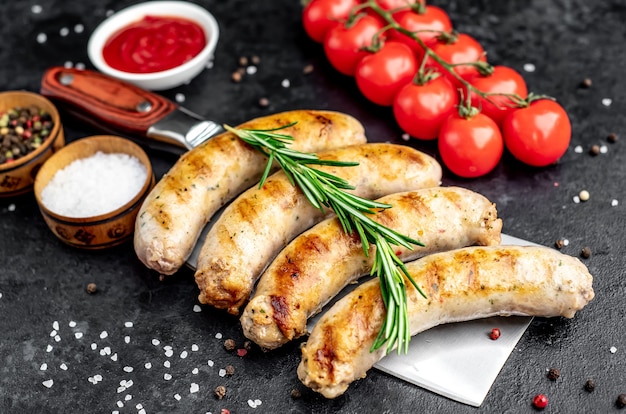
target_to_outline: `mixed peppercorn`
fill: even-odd
[[[27,155],[36,149],[49,137],[54,124],[50,114],[34,105],[26,107],[16,107],[8,110],[0,114],[0,164],[9,163]]]

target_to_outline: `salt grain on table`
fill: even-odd
[[[42,202],[49,209],[58,214],[75,218],[96,216],[110,212],[120,207],[132,199],[141,189],[147,177],[147,170],[136,157],[125,154],[98,152],[92,156],[74,161],[56,173],[42,192]]]

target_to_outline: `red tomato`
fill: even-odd
[[[310,38],[319,43],[323,42],[325,36],[328,31],[339,22],[346,19],[349,15],[352,8],[360,3],[358,0],[311,0],[303,10],[303,25],[306,32]]]
[[[517,71],[505,66],[494,66],[492,74],[485,76],[477,74],[468,79],[471,85],[481,91],[486,93],[507,94],[517,94],[522,100],[527,98],[528,93],[526,84],[523,78]],[[474,92],[471,92],[472,106],[482,109],[481,112],[493,119],[500,126],[505,117],[516,109],[517,105],[510,97],[499,95],[489,96],[489,100],[481,97]]]
[[[331,64],[340,72],[346,75],[354,76],[357,64],[364,57],[370,53],[361,49],[371,45],[374,36],[379,30],[383,28],[383,23],[378,19],[372,16],[366,15],[361,17],[349,28],[342,24],[335,26],[329,30],[324,40],[324,49],[327,57]]]
[[[393,112],[398,125],[408,134],[416,138],[426,140],[436,139],[442,124],[450,115],[456,111],[456,106],[459,101],[459,95],[451,83],[445,76],[441,75],[422,84],[411,83],[404,86],[396,95],[393,105]]]
[[[528,107],[519,108],[507,116],[503,121],[502,128],[506,146],[515,158],[531,166],[541,167],[549,165],[555,162],[564,154],[568,147],[571,139],[571,125],[568,115],[561,105],[554,101],[547,99],[532,101]]]
[[[425,6],[423,14],[416,11],[404,11],[393,14],[395,21],[403,28],[412,32],[420,32],[414,34],[418,37],[429,47],[436,43],[437,36],[443,32],[447,33],[452,31],[452,24],[448,15],[444,10],[435,6]],[[420,59],[423,56],[424,52],[421,46],[412,38],[395,30],[391,32],[393,40],[397,40],[407,44],[417,54]]]
[[[417,62],[415,56],[409,47],[400,42],[388,41],[376,53],[372,53],[365,57],[358,63],[355,74],[356,82],[359,89],[367,99],[379,105],[388,106],[392,105],[394,97],[400,88],[411,82],[417,71]]]
[[[504,147],[502,135],[496,123],[490,118],[480,113],[467,118],[455,113],[445,120],[439,132],[438,148],[444,163],[453,173],[461,177],[470,178],[478,177],[487,174],[495,168],[502,156]]]
[[[486,63],[486,58],[484,50],[480,43],[470,36],[462,33],[449,41],[440,40],[431,47],[434,52],[447,63],[452,64],[458,64],[481,61]],[[476,68],[471,65],[460,65],[454,67],[454,71],[464,79],[466,79],[478,73]],[[437,68],[449,78],[455,86],[460,87],[461,83],[452,75],[432,59],[428,64]]]
[[[426,0],[377,0],[378,5],[385,10],[397,10],[409,8],[413,5],[419,3],[424,4]]]

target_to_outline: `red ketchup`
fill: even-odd
[[[106,63],[116,70],[132,73],[151,73],[167,70],[178,66],[190,60],[200,53],[205,46],[207,41],[204,31],[198,24],[185,18],[165,16],[153,16],[149,15],[120,29],[109,38],[103,47],[103,57]]]

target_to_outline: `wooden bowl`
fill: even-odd
[[[155,184],[155,179],[150,160],[142,148],[131,141],[120,137],[106,135],[83,138],[71,143],[52,156],[41,168],[35,179],[34,188],[35,197],[45,221],[54,234],[62,241],[72,246],[85,249],[104,249],[118,245],[130,239],[133,235],[136,216],[143,201]],[[135,157],[144,165],[147,171],[146,179],[140,191],[129,201],[120,207],[106,213],[91,217],[68,217],[50,210],[42,201],[42,192],[57,172],[77,160],[91,157],[100,151],[106,154],[117,153],[127,154]],[[124,180],[120,180],[120,185],[124,185]]]
[[[15,107],[27,107],[31,105],[35,105],[50,114],[54,125],[49,135],[38,148],[13,162],[0,164],[0,197],[11,197],[32,191],[35,178],[42,164],[66,144],[59,114],[55,106],[47,99],[39,94],[23,91],[8,91],[0,93],[0,114]]]

